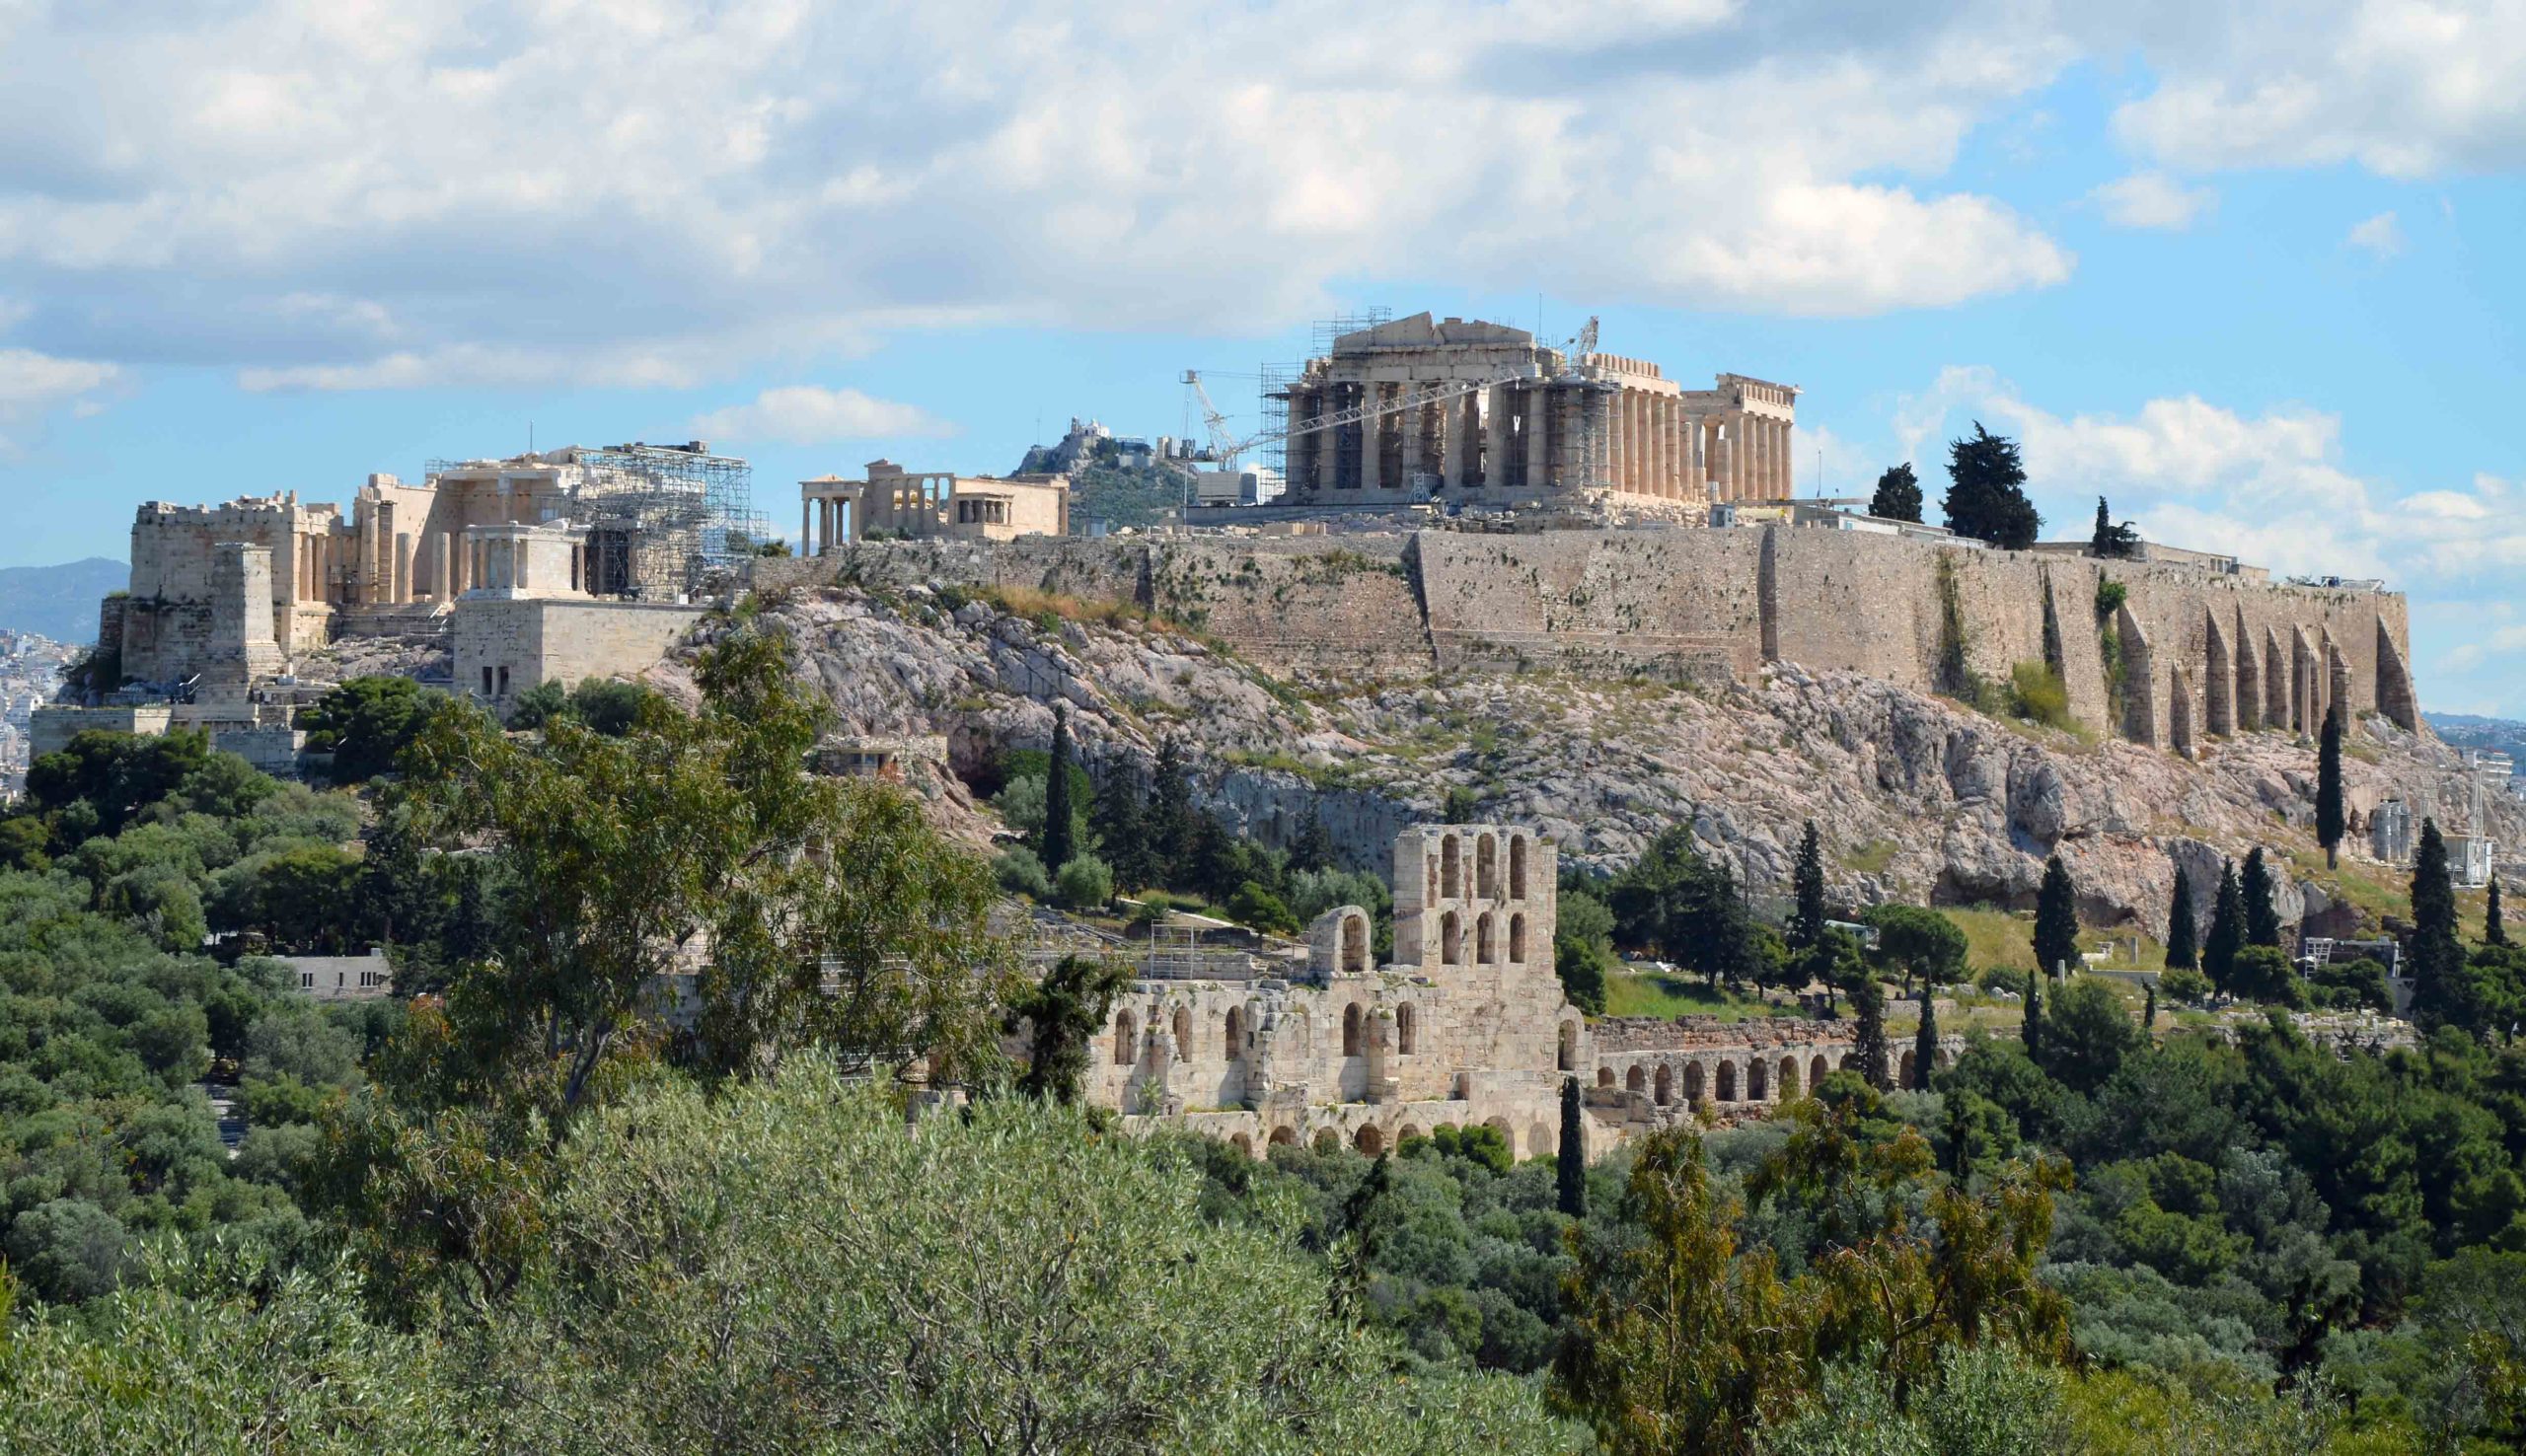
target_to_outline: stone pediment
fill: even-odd
[[[1339,336],[1333,345],[1336,354],[1374,349],[1427,347],[1453,345],[1530,346],[1534,339],[1530,332],[1508,326],[1450,318],[1436,322],[1427,311]]]

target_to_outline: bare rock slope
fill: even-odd
[[[969,768],[1003,748],[1045,745],[1056,701],[1067,701],[1083,758],[1094,771],[1145,774],[1161,740],[1182,742],[1207,808],[1268,841],[1284,842],[1317,813],[1347,857],[1372,868],[1400,825],[1442,817],[1450,798],[1469,794],[1480,817],[1537,824],[1560,842],[1565,857],[1600,870],[1620,866],[1668,824],[1691,823],[1704,849],[1731,860],[1757,894],[1784,893],[1803,822],[1818,823],[1837,891],[1854,902],[2030,905],[2047,853],[2061,852],[2079,882],[2089,922],[2162,933],[2177,863],[2205,891],[2221,860],[2256,844],[2311,852],[2315,758],[2311,745],[2271,732],[2212,742],[2197,764],[2158,750],[2009,723],[1877,680],[1776,665],[1751,686],[1690,687],[1534,675],[1453,675],[1365,689],[1282,683],[1189,634],[1123,617],[1015,616],[985,600],[946,590],[876,594],[849,588],[803,594],[766,615],[799,643],[801,664],[850,733],[943,733],[956,765]],[[2397,797],[2423,813],[2463,814],[2454,751],[2374,718],[2360,724],[2344,771],[2354,811]],[[2282,874],[2283,915],[2327,912],[2329,896]],[[2513,805],[2495,805],[2489,831],[2512,841],[2526,829]],[[691,691],[681,660],[655,674],[672,691]],[[932,799],[962,809],[955,786],[940,784]]]

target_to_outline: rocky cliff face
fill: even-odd
[[[1451,793],[1470,793],[1480,818],[1536,824],[1558,840],[1565,857],[1600,870],[1620,866],[1669,823],[1691,823],[1705,850],[1731,860],[1757,894],[1784,894],[1802,823],[1819,824],[1836,891],[1848,900],[2030,906],[2047,853],[2060,851],[2081,887],[2088,921],[2162,933],[2176,866],[2182,863],[2205,908],[2221,859],[2256,844],[2312,850],[2314,749],[2271,732],[2211,743],[2198,764],[2150,748],[2003,723],[1951,702],[1855,675],[1771,666],[1750,686],[1688,687],[1538,675],[1460,674],[1363,688],[1282,683],[1189,635],[1144,622],[1016,616],[956,593],[915,588],[901,594],[843,589],[801,594],[767,615],[799,642],[802,666],[851,733],[943,733],[956,766],[969,769],[1003,748],[1045,745],[1056,700],[1068,702],[1083,758],[1095,771],[1146,774],[1159,742],[1178,735],[1196,767],[1197,791],[1212,810],[1267,841],[1282,842],[1318,812],[1349,860],[1377,869],[1398,827],[1441,817]],[[2361,724],[2344,770],[2355,815],[2387,797],[2462,816],[2453,752],[2373,717]],[[2328,911],[2324,892],[2283,875],[2283,916]],[[2508,804],[2489,830],[2513,843],[2526,825]],[[656,675],[673,691],[691,691],[679,661]]]

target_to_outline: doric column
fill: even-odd
[[[1659,427],[1657,435],[1659,447],[1659,473],[1654,493],[1671,500],[1676,498],[1679,400],[1662,395],[1658,400]]]
[[[1297,429],[1306,418],[1307,392],[1293,386],[1288,393],[1286,424],[1290,434],[1285,450],[1286,485],[1294,498],[1314,487],[1309,473],[1312,463],[1311,441],[1297,434]]]
[[[1381,473],[1382,434],[1386,416],[1371,412],[1361,422],[1362,454],[1360,479],[1364,491],[1374,491],[1383,488]],[[1381,402],[1381,385],[1372,382],[1364,386],[1363,405],[1372,408]]]
[[[1308,438],[1315,456],[1315,478],[1319,489],[1329,489],[1337,483],[1340,429],[1323,427]],[[1340,406],[1340,386],[1330,386],[1314,400],[1317,414],[1327,413]]]
[[[1427,431],[1427,405],[1415,405],[1392,416],[1402,431],[1399,458],[1399,485],[1417,490],[1415,476],[1425,471],[1424,442]],[[1409,394],[1421,388],[1417,383],[1408,381],[1397,387],[1399,394]]]
[[[817,504],[815,498],[802,496],[801,530],[799,536],[799,553],[802,557],[816,554],[816,549],[812,530]]]
[[[1480,481],[1486,488],[1497,489],[1506,485],[1508,478],[1507,466],[1511,393],[1506,386],[1494,385],[1484,393],[1484,452],[1480,467]]]
[[[1623,460],[1629,444],[1623,416],[1625,394],[1618,389],[1607,402],[1602,431],[1602,457],[1605,463],[1606,482],[1616,489],[1623,488]]]
[[[1478,442],[1479,436],[1479,393],[1469,393],[1449,401],[1447,407],[1450,430],[1448,448],[1449,462],[1448,473],[1452,483],[1459,489],[1472,489],[1481,483]]]
[[[1557,483],[1551,478],[1548,449],[1550,390],[1539,383],[1520,391],[1524,403],[1527,489],[1540,493]]]

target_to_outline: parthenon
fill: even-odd
[[[1696,519],[1712,503],[1786,499],[1792,492],[1791,449],[1797,389],[1734,374],[1719,374],[1712,390],[1686,391],[1648,361],[1598,352],[1567,354],[1513,327],[1422,314],[1343,334],[1285,391],[1290,430],[1288,505],[1400,504],[1438,497],[1490,505],[1578,503],[1612,496],[1627,507],[1660,502],[1680,519]],[[1306,428],[1326,416],[1341,416],[1327,427]]]

